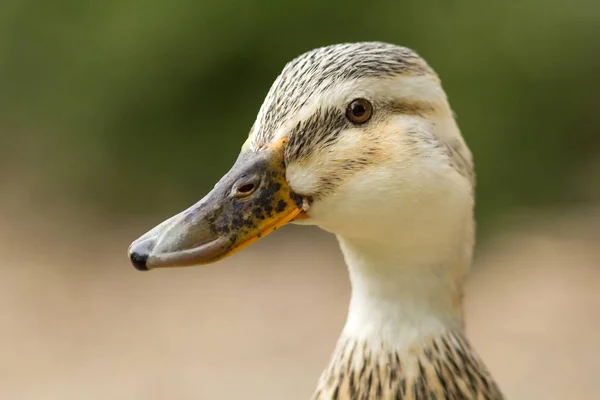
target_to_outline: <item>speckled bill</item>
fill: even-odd
[[[285,177],[284,147],[287,141],[283,140],[268,148],[258,151],[246,150],[241,153],[231,170],[218,182],[212,191],[196,204],[162,223],[132,243],[129,249],[130,258],[136,269],[143,270],[165,267],[187,266],[211,263],[227,256],[272,232],[292,220],[305,217],[304,213],[308,208],[308,200],[291,191]]]

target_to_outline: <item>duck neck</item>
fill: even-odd
[[[352,292],[347,321],[328,368],[323,372],[313,399],[353,398],[370,399],[393,398],[413,399],[422,398],[447,398],[466,399],[477,398],[502,399],[502,395],[490,376],[485,366],[470,345],[463,332],[463,313],[462,304],[463,282],[471,261],[472,225],[463,231],[457,230],[444,241],[436,241],[436,236],[407,237],[396,245],[385,244],[385,240],[358,239],[337,235],[350,273]]]
[[[348,267],[352,288],[352,292],[347,321],[343,331],[343,335],[357,340],[374,341],[396,347],[408,345],[422,337],[450,330],[461,330],[463,325],[463,282],[471,261],[471,251],[463,251],[455,247],[411,243],[407,246],[399,245],[392,245],[381,242],[338,237]]]

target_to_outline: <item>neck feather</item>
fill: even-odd
[[[383,343],[372,343],[342,336],[329,366],[322,375],[312,400],[339,399],[407,399],[478,399],[501,400],[503,396],[484,365],[463,335],[461,331],[447,331],[443,334],[422,337],[419,342],[405,347],[401,350],[392,350]]]

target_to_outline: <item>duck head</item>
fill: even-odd
[[[455,235],[472,213],[474,180],[470,153],[459,132],[438,77],[422,58],[409,49],[385,43],[367,42],[327,46],[306,53],[288,63],[269,91],[237,160],[232,168],[202,200],[154,228],[134,242],[129,249],[130,261],[140,270],[211,263],[229,255],[290,222],[317,225],[346,239],[374,243],[394,241],[410,248]]]

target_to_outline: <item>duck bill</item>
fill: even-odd
[[[304,218],[308,203],[303,197],[292,192],[285,178],[285,165],[283,155],[285,141],[270,148],[259,151],[243,151],[232,168],[202,200],[157,226],[131,244],[129,254],[132,263],[138,270],[147,270],[155,268],[189,266],[211,263],[221,259],[254,242],[295,219]]]

